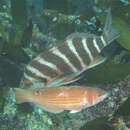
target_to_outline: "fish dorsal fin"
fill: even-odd
[[[61,75],[60,75],[55,78],[45,86],[49,88],[50,87],[55,87],[67,84],[71,83],[81,78],[83,76],[79,75],[82,73],[80,72],[67,72],[69,73],[65,73]]]
[[[107,58],[106,57],[98,56],[95,58],[94,59],[91,63],[90,63],[88,68],[91,68],[96,66],[106,61]]]
[[[66,40],[70,39],[81,38],[91,38],[96,37],[94,38],[99,37],[94,34],[86,33],[74,32],[76,33],[73,33],[67,36]]]
[[[109,7],[108,12],[105,25],[103,32],[107,40],[107,42],[108,44],[112,42],[114,40],[118,38],[121,34],[121,30],[113,26],[112,25],[112,21],[111,8],[110,9]]]

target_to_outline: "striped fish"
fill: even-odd
[[[74,33],[68,36],[63,42],[64,43],[57,43],[56,45],[49,49],[43,52],[31,61],[27,66],[24,74],[23,87],[24,88],[35,88],[46,87],[59,86],[67,84],[75,81],[79,79],[81,74],[85,71],[95,66],[104,62],[106,58],[102,57],[99,55],[103,48],[105,47],[115,39],[119,37],[121,33],[120,30],[112,26],[112,21],[111,10],[109,9],[103,33],[101,36],[98,36],[93,34],[83,33]]]
[[[85,86],[59,86],[61,87],[47,88],[38,88],[31,90],[27,90],[19,88],[14,88],[15,92],[16,102],[19,103],[30,102],[42,108],[42,109],[52,113],[60,113],[64,111],[65,110],[70,110],[70,113],[75,113],[79,112],[83,109],[93,106],[102,101],[107,97],[108,97],[109,93],[105,92],[107,91],[99,90],[101,89]]]

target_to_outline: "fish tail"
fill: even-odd
[[[121,30],[120,30],[117,28],[113,26],[112,25],[112,18],[111,9],[109,8],[106,20],[106,23],[104,28],[104,32],[103,32],[106,38],[108,43],[110,43],[114,40],[118,38],[121,34]]]
[[[20,104],[20,103],[29,102],[29,97],[28,99],[30,92],[30,91],[19,88],[14,88],[15,94],[16,102]]]

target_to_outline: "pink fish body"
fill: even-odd
[[[60,86],[62,87],[46,88],[38,88],[31,90],[26,90],[18,88],[15,88],[16,98],[17,103],[30,102],[34,103],[35,104],[40,107],[49,112],[55,113],[59,113],[64,111],[65,110],[70,110],[70,113],[75,113],[80,111],[85,108],[92,106],[98,103],[108,96],[107,95],[109,94],[102,90],[100,90],[96,88],[81,86]]]

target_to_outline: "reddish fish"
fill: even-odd
[[[85,108],[92,106],[98,103],[107,97],[108,93],[105,92],[105,91],[95,88],[83,86],[60,86],[62,87],[46,88],[37,88],[32,90],[28,90],[17,88],[15,88],[16,99],[17,103],[30,102],[31,102],[37,105],[43,109],[49,112],[55,113],[59,113],[64,111],[65,110],[70,110],[70,113],[75,113],[80,111]]]
[[[81,33],[74,33],[68,36],[63,42],[64,43],[57,44],[51,48],[43,52],[31,61],[27,66],[24,75],[24,80],[22,88],[30,89],[31,88],[50,87],[57,86],[61,86],[75,81],[79,79],[81,74],[85,71],[95,66],[104,62],[106,58],[99,56],[99,55],[103,48],[113,41],[115,39],[120,36],[121,33],[120,30],[112,26],[112,18],[110,9],[109,9],[106,22],[103,33],[101,36],[93,35],[95,34]],[[53,82],[50,82],[53,80],[58,78],[59,79],[60,76],[60,80]]]

